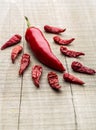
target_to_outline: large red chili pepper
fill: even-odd
[[[67,47],[62,46],[61,45],[60,50],[62,53],[63,54],[66,56],[70,57],[74,57],[74,58],[78,57],[82,55],[86,55],[82,52],[79,52],[71,50],[68,50]]]
[[[58,36],[54,36],[53,39],[55,42],[56,43],[60,45],[68,45],[74,41],[76,39],[74,38],[68,39],[64,40],[66,39],[62,39]]]
[[[28,66],[29,66],[30,62],[30,55],[28,54],[23,54],[21,61],[20,70],[19,71],[19,75],[22,75]]]
[[[58,34],[64,32],[66,29],[54,27],[52,26],[46,25],[45,24],[44,29],[46,32]]]
[[[18,54],[21,53],[21,52],[23,48],[22,46],[18,45],[12,49],[11,56],[12,63],[14,63],[16,58],[17,58]]]
[[[42,72],[42,67],[39,65],[35,65],[32,69],[32,78],[35,85],[35,86],[39,87],[39,83]]]
[[[73,61],[71,65],[72,69],[77,72],[88,74],[93,75],[96,73],[96,71],[90,68],[85,66],[79,62]]]
[[[20,42],[22,37],[18,34],[17,34],[13,36],[1,47],[1,50],[6,49],[6,48],[14,45]]]
[[[53,89],[59,90],[61,87],[59,84],[58,77],[56,73],[54,72],[49,72],[47,76],[48,80],[48,81],[50,85]]]
[[[83,81],[76,77],[68,73],[64,73],[63,77],[66,82],[68,82],[78,84],[83,85],[85,83]]]
[[[27,42],[28,42],[30,46],[32,51],[39,61],[46,65],[47,66],[56,70],[61,71],[61,72],[65,70],[65,69],[62,64],[52,52],[50,46],[48,42],[45,38],[43,34],[38,28],[34,27],[30,27],[29,28],[30,24],[27,17],[25,17],[25,18],[27,22],[28,29],[26,31],[25,38]]]

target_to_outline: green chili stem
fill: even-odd
[[[27,23],[27,24],[28,29],[31,25],[29,21],[28,17],[25,16],[25,19]]]

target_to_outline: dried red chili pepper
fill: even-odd
[[[85,83],[83,81],[76,77],[68,73],[64,73],[63,77],[66,82],[68,82],[78,84],[83,85]]]
[[[63,32],[67,30],[66,29],[55,27],[47,25],[45,25],[44,28],[45,31],[51,33],[58,34]]]
[[[30,46],[32,51],[39,61],[46,65],[47,66],[56,70],[63,72],[65,69],[62,64],[52,52],[52,51],[48,42],[45,38],[43,34],[38,28],[34,27],[30,27],[30,24],[27,17],[25,17],[25,18],[27,22],[28,29],[26,31],[25,38],[28,43]]]
[[[28,54],[23,54],[21,61],[20,70],[19,71],[19,75],[22,75],[28,66],[29,66],[30,62],[30,55]]]
[[[54,36],[53,39],[55,42],[56,43],[60,45],[68,45],[74,41],[76,39],[74,38],[68,39],[64,40],[66,39],[62,39],[58,36]]]
[[[73,63],[72,61],[71,67],[74,71],[87,74],[94,75],[96,72],[96,71],[90,68],[85,66],[79,62],[74,61]]]
[[[18,54],[21,53],[21,52],[23,48],[22,46],[18,45],[12,49],[11,56],[12,63],[14,63],[16,58],[17,58]]]
[[[32,69],[32,78],[35,85],[35,86],[39,87],[39,83],[42,72],[42,67],[39,65],[35,65]]]
[[[48,81],[50,85],[53,89],[59,90],[61,87],[59,84],[58,77],[56,73],[54,72],[49,72],[47,76],[48,80]]]
[[[70,57],[74,57],[74,58],[78,57],[82,55],[86,55],[82,52],[77,52],[72,50],[68,50],[67,47],[62,46],[61,45],[60,50],[62,53],[63,54],[66,56]]]
[[[20,42],[22,37],[18,34],[17,34],[13,36],[1,47],[1,50],[6,49],[6,48],[14,45]]]

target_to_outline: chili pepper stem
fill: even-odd
[[[31,25],[29,21],[28,17],[24,16],[27,23],[27,24],[28,29]]]

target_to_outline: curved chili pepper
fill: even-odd
[[[71,67],[74,71],[87,74],[94,75],[96,72],[96,71],[90,68],[85,66],[79,62],[73,61],[71,65]]]
[[[35,85],[35,86],[39,87],[39,83],[42,72],[42,67],[39,65],[35,65],[32,69],[32,78]]]
[[[62,64],[52,52],[50,46],[48,42],[45,38],[43,34],[38,28],[34,27],[30,27],[29,28],[30,24],[27,17],[24,18],[26,19],[28,28],[26,32],[25,37],[26,40],[30,46],[32,51],[39,61],[46,65],[47,66],[56,70],[63,72],[65,69]]]
[[[58,77],[56,73],[54,72],[49,72],[47,76],[48,80],[48,81],[50,85],[53,89],[59,90],[61,87],[59,84]]]
[[[66,29],[54,27],[53,26],[45,25],[44,28],[45,31],[51,33],[58,34],[63,32],[67,30]]]
[[[28,66],[29,66],[30,62],[30,55],[28,54],[23,54],[22,56],[20,68],[19,73],[19,75],[22,75]]]
[[[17,34],[13,36],[1,47],[1,50],[7,49],[6,48],[14,45],[20,42],[22,37],[18,34]]]
[[[83,81],[76,77],[68,73],[64,73],[63,77],[66,82],[68,82],[78,84],[83,85],[85,83]]]
[[[17,58],[18,54],[21,53],[21,52],[23,48],[22,46],[18,45],[12,49],[11,56],[12,63],[14,63],[16,58]]]
[[[82,52],[77,52],[72,50],[68,50],[67,47],[62,46],[61,45],[60,50],[62,53],[63,54],[66,56],[71,57],[77,58],[78,57],[82,55],[86,55]]]
[[[74,41],[76,39],[74,38],[68,39],[64,40],[66,39],[62,39],[58,36],[54,36],[53,39],[55,42],[56,43],[60,45],[68,45]]]

